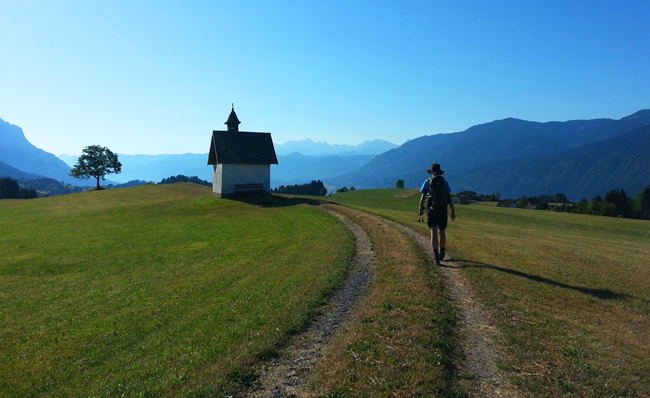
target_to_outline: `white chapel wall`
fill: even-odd
[[[270,192],[270,165],[234,164],[216,164],[213,169],[213,192],[217,194],[231,194],[235,193],[235,185],[240,184],[262,183],[265,191]]]

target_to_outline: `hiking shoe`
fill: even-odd
[[[440,251],[440,261],[444,261],[445,259],[445,254],[446,256],[445,249],[446,248],[441,248]]]
[[[440,265],[441,264],[440,261],[440,254],[436,252],[434,252],[435,261],[436,265]]]

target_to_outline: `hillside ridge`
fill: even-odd
[[[35,146],[27,140],[22,129],[18,126],[9,123],[0,118],[0,160],[10,166],[23,172],[30,174],[36,174],[77,185],[92,185],[85,181],[76,179],[68,175],[71,168],[64,162],[54,155]]]
[[[598,159],[611,157],[617,138],[630,132],[650,125],[650,110],[642,110],[618,120],[607,119],[578,120],[563,122],[532,122],[509,118],[473,126],[462,132],[421,137],[376,157],[357,171],[326,181],[339,186],[354,186],[359,189],[372,188],[392,188],[398,179],[404,179],[406,188],[418,188],[427,177],[426,170],[432,162],[441,163],[454,191],[470,190],[481,193],[501,193],[513,196],[561,192],[564,187],[581,187],[571,192],[571,196],[589,195],[597,191],[601,195],[613,187],[607,188],[605,192],[600,192],[603,187],[580,173],[572,175],[561,173],[556,175],[552,169],[546,168],[545,178],[558,183],[550,187],[539,183],[539,179],[536,175],[505,170],[496,171],[500,164],[509,164],[531,170],[539,169],[542,157],[561,154],[565,157],[580,156],[583,162],[595,163]],[[619,166],[616,172],[620,180],[627,181],[625,186],[618,187],[634,192],[640,186],[647,186],[640,169],[631,162],[624,163],[616,162]],[[650,153],[650,144],[640,140],[638,150],[640,156],[634,160],[645,164],[643,153]],[[494,180],[500,175],[509,176],[511,181],[507,190]],[[609,143],[588,148],[582,153],[579,148],[599,142]],[[484,176],[490,176],[489,182]]]

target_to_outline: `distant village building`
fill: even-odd
[[[213,165],[213,193],[219,197],[229,197],[241,193],[270,193],[270,164],[279,164],[270,133],[249,132],[239,131],[240,122],[234,110],[234,105],[226,123],[227,131],[213,131],[209,154],[208,165]]]
[[[527,198],[528,205],[527,203],[526,209],[536,210],[540,205],[540,203],[538,199],[536,198]]]
[[[511,199],[506,199],[504,200],[500,200],[497,205],[497,207],[504,207],[511,208],[515,208],[517,207],[517,203],[515,200]]]

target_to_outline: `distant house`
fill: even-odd
[[[239,131],[240,122],[234,110],[234,105],[226,123],[227,131],[213,131],[208,160],[208,165],[213,165],[213,193],[219,197],[228,197],[243,193],[261,193],[270,192],[270,165],[278,163],[272,139],[270,133],[248,132]]]
[[[459,204],[463,203],[462,202],[460,197],[458,197],[454,196],[453,198],[452,196],[452,202],[454,205]]]
[[[539,200],[536,198],[527,198],[528,205],[527,203],[526,209],[536,210],[540,204]]]
[[[497,205],[497,207],[515,208],[517,207],[517,203],[515,200],[511,199],[506,199],[504,200],[500,200]]]

